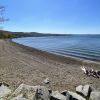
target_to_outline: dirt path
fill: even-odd
[[[83,65],[83,63],[75,63],[67,59],[64,63],[62,58],[60,58],[58,61],[58,58],[49,54],[43,54],[33,49],[29,49],[28,47],[21,46],[13,43],[7,40],[0,40],[0,82],[5,82],[9,84],[13,89],[20,84],[23,83],[31,85],[44,85],[43,80],[48,77],[50,78],[51,82],[49,86],[51,88],[54,90],[61,90],[70,89],[72,90],[76,88],[74,87],[80,84],[92,84],[94,87],[99,88],[100,88],[100,79],[97,79],[92,77],[88,77],[85,75],[83,73],[80,68],[81,65]],[[99,65],[95,66],[91,64],[88,64],[90,65],[86,67],[90,67],[90,66],[96,69],[100,70],[100,66]]]

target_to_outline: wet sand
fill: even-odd
[[[22,83],[24,83],[30,85],[46,85],[42,82],[45,78],[49,78],[51,82],[49,83],[51,84],[47,85],[49,87],[53,89],[51,90],[74,90],[77,85],[83,84],[81,85],[90,84],[92,85],[96,88],[100,88],[100,78],[89,77],[84,74],[81,70],[80,67],[84,65],[87,68],[93,68],[97,70],[100,70],[100,63],[98,62],[94,62],[87,60],[79,59],[68,57],[63,57],[52,54],[38,50],[12,42],[11,40],[0,40],[0,82],[5,82],[10,85],[11,88],[14,89]]]

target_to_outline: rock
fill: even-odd
[[[3,84],[0,86],[0,98],[4,98],[5,97],[11,93],[11,91],[8,87]]]
[[[84,86],[80,85],[76,87],[76,92],[81,93],[83,92],[83,87]]]
[[[0,83],[0,100],[100,100],[100,90],[96,90],[88,85],[83,86],[81,85],[77,87],[76,88],[76,92],[78,93],[76,93],[69,91],[66,90],[60,93],[59,91],[53,91],[50,89],[48,89],[44,86],[31,86],[23,84],[22,84],[12,93],[7,84]],[[82,95],[85,97],[80,96]],[[90,99],[89,97],[90,94]]]
[[[45,84],[49,84],[50,82],[49,78],[46,78],[44,81]]]
[[[18,95],[22,94],[25,98],[26,96],[26,99],[31,100],[43,100],[41,99],[46,100],[50,100],[49,97],[49,92],[47,88],[43,86],[31,86],[23,84],[21,84],[13,93],[10,98],[10,99],[14,97],[18,97],[16,98],[20,97]]]
[[[50,97],[50,100],[67,100],[66,98],[67,97],[58,92],[58,91],[52,91],[52,93]],[[69,100],[69,99],[68,100]]]
[[[43,86],[39,86],[41,87],[38,87],[33,98],[33,100],[50,100],[50,94],[47,88]]]
[[[12,100],[29,100],[27,99],[24,97],[23,98],[23,94],[22,94],[18,95],[18,96],[11,99]]]
[[[78,85],[80,86],[76,87],[76,92],[84,96],[85,97],[89,96],[91,91],[91,89],[90,85],[84,85],[86,86]]]
[[[90,97],[90,99],[88,100],[100,100],[100,91],[94,90],[96,91],[92,91]]]
[[[39,86],[30,86],[25,84],[21,84],[13,93],[12,96],[15,95],[13,96],[18,96],[20,94],[26,94],[30,93],[31,94],[35,93],[35,92],[38,87]]]
[[[9,87],[9,85],[7,84],[8,83],[2,82],[1,81],[0,86],[3,84],[5,86]]]
[[[76,93],[69,91],[68,92],[72,97],[72,99],[70,100],[86,100],[86,99]]]
[[[66,97],[66,100],[70,100],[72,97],[67,91],[67,90],[63,91],[60,93]]]

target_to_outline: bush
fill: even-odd
[[[13,34],[7,33],[3,31],[0,31],[0,38],[5,39],[10,38],[14,38],[16,36]]]

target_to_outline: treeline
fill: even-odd
[[[66,36],[66,34],[51,34],[49,33],[45,34],[47,33],[43,34],[45,33],[32,32],[12,32],[8,31],[0,30],[0,38],[6,39],[9,38],[14,38],[27,37],[36,37],[49,36]],[[67,34],[67,36],[70,36],[72,34]]]
[[[3,31],[0,30],[0,39],[5,39],[10,38],[14,38],[17,37],[13,34]]]

